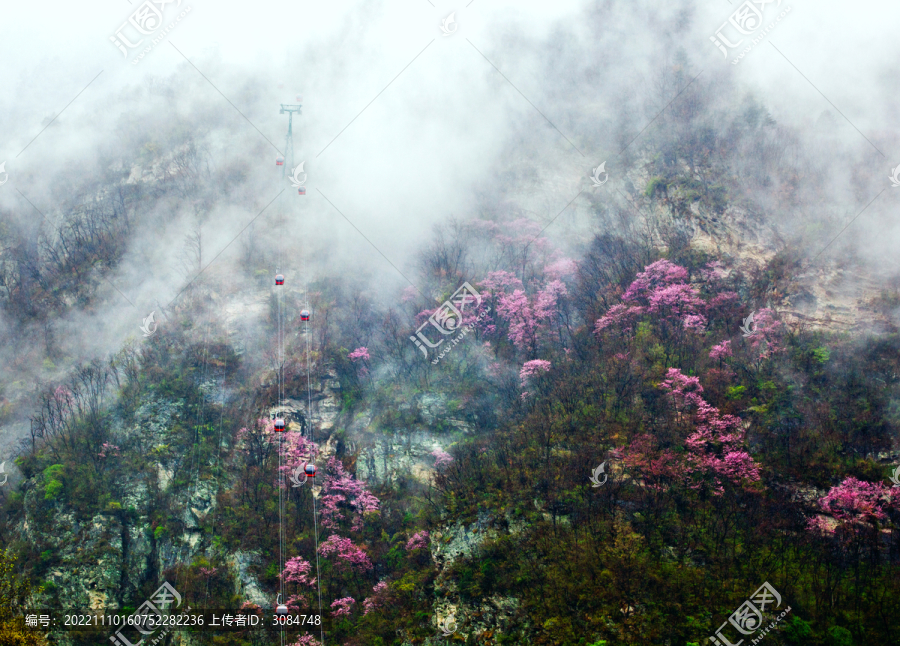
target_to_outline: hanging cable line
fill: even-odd
[[[309,311],[309,284],[307,278],[305,289],[306,308],[301,313],[301,318],[305,323],[306,342],[307,348],[306,356],[307,362],[307,379],[308,405],[307,410],[309,439],[311,444],[313,443],[312,424],[311,395],[310,368],[310,339],[309,322],[310,318]],[[319,569],[319,561],[316,499],[311,487],[311,495],[313,503],[313,510],[316,562],[319,609],[319,615],[322,616],[321,583],[321,579]],[[320,635],[321,641],[324,646],[324,627],[320,622]],[[310,450],[312,456],[312,447]]]

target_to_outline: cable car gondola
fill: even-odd
[[[284,432],[285,430],[285,423],[284,419],[278,418],[276,419],[275,420],[275,425],[274,427],[276,432]]]
[[[282,274],[278,274],[275,278],[275,283],[277,286],[284,285],[284,277]]]
[[[284,164],[284,157],[280,155],[276,157],[276,166],[283,166]]]
[[[305,471],[307,478],[314,478],[316,473],[316,465],[310,463],[305,466],[304,472]]]
[[[301,195],[306,195],[306,188],[302,186],[298,188],[298,194]]]
[[[279,593],[277,597],[275,614],[280,616],[284,616],[288,614],[288,608],[285,604],[281,603],[281,594]]]
[[[300,314],[302,322],[303,321],[309,321],[310,319],[310,313],[308,310],[304,309],[305,310],[302,310]]]

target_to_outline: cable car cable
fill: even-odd
[[[308,406],[307,410],[309,425],[308,429],[310,442],[312,445],[313,441],[312,428],[311,393],[310,370],[310,342],[309,317],[307,315],[305,325],[307,348],[306,358],[307,360],[307,376]],[[315,539],[315,546],[317,577],[317,583],[319,607],[319,615],[322,616],[321,583],[321,578],[319,568],[319,561],[316,499],[311,487],[311,495],[313,502],[313,511]],[[309,299],[309,285],[307,278],[306,285],[306,308],[308,311],[310,306]],[[322,646],[324,646],[324,627],[320,622],[320,635]]]

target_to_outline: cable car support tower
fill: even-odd
[[[294,169],[294,155],[292,129],[292,117],[294,112],[301,114],[301,104],[280,104],[280,114],[289,113],[289,124],[286,138],[284,155],[285,163],[282,168],[282,176],[284,179],[287,166],[288,157],[290,159],[291,168]],[[287,156],[290,149],[290,157]]]

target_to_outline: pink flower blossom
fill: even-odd
[[[381,581],[373,587],[372,596],[365,599],[363,603],[364,607],[364,615],[383,606],[386,600],[387,592],[387,584],[385,581]]]
[[[429,539],[429,532],[425,531],[421,531],[414,534],[407,542],[405,547],[408,552],[427,547]]]
[[[752,349],[759,352],[759,360],[767,359],[778,353],[783,352],[785,348],[782,344],[782,323],[775,318],[775,311],[765,308],[754,313],[754,331],[747,339]]]
[[[321,642],[315,639],[312,635],[307,633],[307,634],[300,636],[298,640],[292,646],[321,646]]]
[[[453,457],[442,449],[438,448],[431,452],[431,455],[435,457],[435,468],[439,469],[447,465],[453,461]]]
[[[663,323],[679,323],[683,329],[701,331],[706,327],[708,321],[705,313],[707,306],[696,289],[687,283],[688,273],[686,269],[666,260],[660,260],[645,267],[644,271],[638,274],[622,297],[623,303],[615,305],[608,310],[606,315],[597,320],[594,332],[599,333],[611,326],[630,328],[638,317],[645,313],[652,314]]]
[[[349,358],[355,361],[360,359],[365,361],[369,361],[370,359],[369,353],[367,347],[360,347],[349,353]]]
[[[572,260],[568,258],[563,258],[544,267],[544,273],[551,279],[559,279],[564,277],[573,275],[577,269],[577,264]]]
[[[297,556],[288,560],[285,564],[285,568],[280,576],[284,581],[296,584],[313,586],[317,580],[314,578],[310,579],[309,576],[311,572],[311,564],[301,557]]]
[[[532,360],[525,363],[519,373],[521,384],[523,388],[526,387],[532,377],[537,374],[549,372],[551,365],[551,361],[541,360]]]
[[[877,527],[879,523],[887,519],[889,510],[900,510],[900,489],[886,487],[883,483],[872,483],[859,480],[853,477],[847,477],[841,484],[830,489],[827,495],[818,500],[823,512],[834,518],[835,523],[830,523],[823,519],[810,519],[809,528],[827,531],[831,533],[841,532],[851,536],[865,529]]]
[[[332,613],[334,617],[350,615],[351,607],[356,603],[354,599],[350,597],[345,597],[331,602],[331,608],[334,609]]]
[[[723,360],[727,357],[732,356],[732,350],[730,346],[731,340],[726,340],[712,348],[709,354],[709,357],[715,360]]]
[[[322,526],[328,528],[335,528],[338,522],[346,518],[341,512],[345,502],[353,510],[354,514],[351,530],[358,531],[362,529],[364,514],[379,510],[380,500],[368,491],[364,482],[358,480],[344,470],[343,464],[338,459],[333,457],[327,463],[327,474],[324,484],[321,498],[322,508]]]
[[[343,538],[333,534],[319,546],[319,553],[326,557],[333,555],[337,556],[338,562],[360,571],[364,571],[371,570],[373,566],[369,557],[362,549],[357,546],[348,538]]]
[[[499,293],[505,292],[508,288],[519,289],[523,288],[522,282],[512,273],[505,271],[495,271],[489,273],[486,278],[481,281],[479,285],[492,292]]]
[[[410,285],[406,287],[403,291],[401,295],[401,302],[409,302],[415,300],[418,295],[418,290],[414,287]]]
[[[670,368],[659,388],[671,393],[675,419],[691,428],[684,440],[685,451],[678,453],[669,450],[659,451],[655,446],[655,439],[648,435],[640,436],[634,439],[625,454],[626,464],[639,470],[651,483],[680,482],[696,490],[708,484],[714,494],[723,495],[725,481],[738,485],[760,481],[759,466],[743,448],[744,434],[740,419],[732,415],[724,415],[703,399],[699,378],[685,375],[678,369]]]

